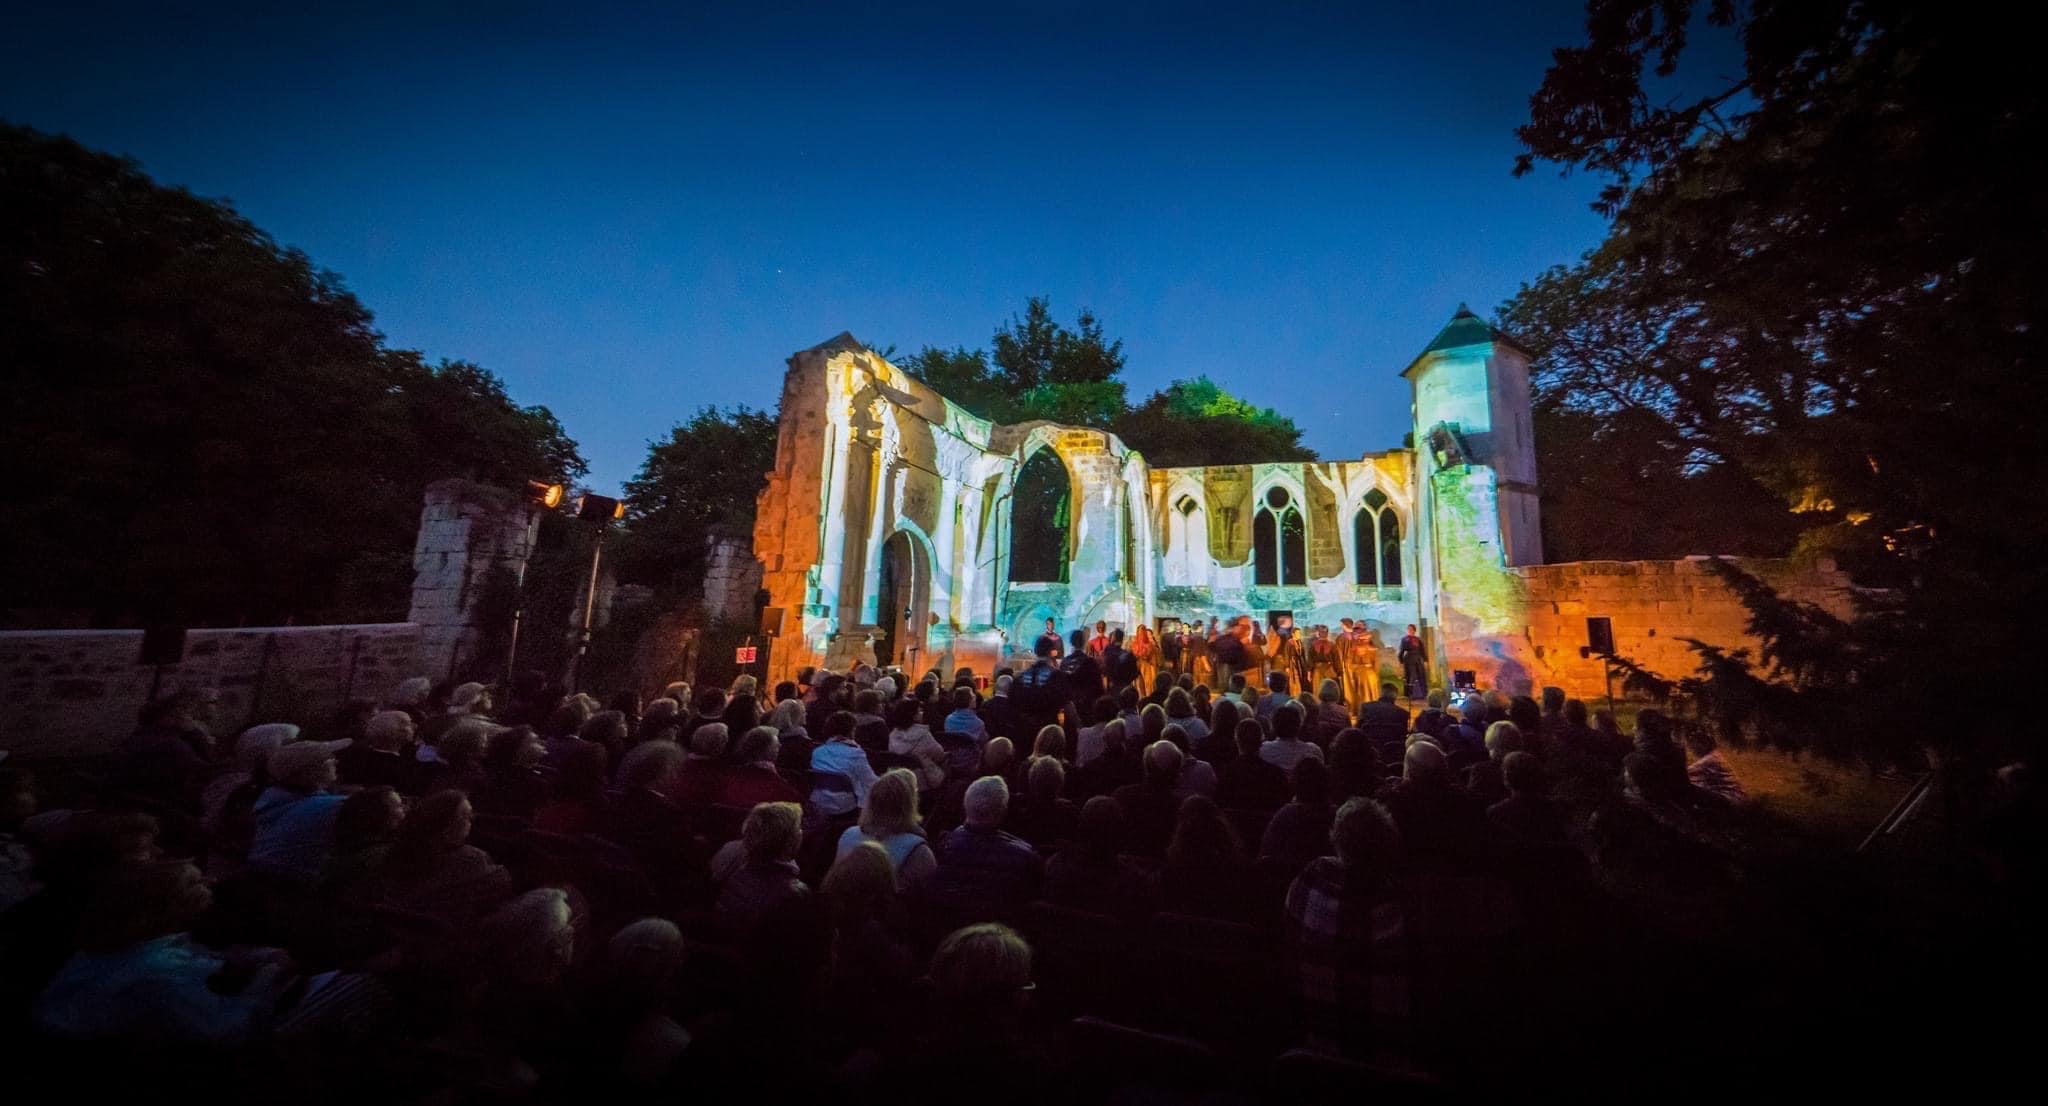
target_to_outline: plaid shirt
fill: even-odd
[[[1312,862],[1293,882],[1287,894],[1285,936],[1294,989],[1300,1004],[1309,1047],[1357,1058],[1400,1056],[1407,1054],[1412,1013],[1406,912],[1387,886],[1353,879],[1339,860],[1325,856]]]

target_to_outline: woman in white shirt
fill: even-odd
[[[897,768],[884,773],[869,790],[858,824],[847,829],[838,840],[837,857],[844,857],[863,842],[871,841],[882,846],[896,872],[899,888],[907,888],[936,870],[936,860],[920,824],[917,777],[909,769]]]
[[[890,712],[891,730],[888,743],[889,752],[915,758],[920,764],[917,774],[924,790],[932,790],[944,783],[946,772],[946,752],[920,718],[922,706],[914,699],[907,698],[892,704]]]

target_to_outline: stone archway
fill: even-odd
[[[931,559],[922,542],[908,530],[899,529],[891,535],[883,547],[878,595],[876,656],[879,663],[900,665],[913,676],[932,661],[927,650],[927,635],[930,624],[932,570]]]

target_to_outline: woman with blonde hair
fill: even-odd
[[[1042,727],[1036,736],[1029,760],[1033,762],[1044,757],[1062,759],[1065,753],[1066,737],[1064,729],[1057,725],[1047,725]]]
[[[873,843],[882,848],[896,874],[897,886],[907,888],[936,869],[936,858],[925,837],[918,809],[918,782],[915,774],[906,768],[896,768],[884,773],[870,789],[858,823],[841,834],[836,855],[842,859],[865,843]]]

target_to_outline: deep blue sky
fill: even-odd
[[[786,356],[846,329],[872,344],[985,346],[995,325],[1040,293],[1066,322],[1085,304],[1125,343],[1132,398],[1196,373],[1293,416],[1326,458],[1398,445],[1408,410],[1399,371],[1464,299],[1485,314],[1525,280],[1597,243],[1604,224],[1586,208],[1595,180],[1510,176],[1514,135],[1555,46],[1581,41],[1581,2],[1551,2],[1400,5],[1394,14],[1270,3],[1242,7],[960,4],[868,15],[741,2],[688,13],[666,5],[494,5],[383,16],[346,6],[329,12],[64,6],[12,15],[0,43],[0,117],[136,157],[158,179],[231,200],[258,224],[344,277],[393,344],[480,362],[504,376],[517,400],[551,406],[582,445],[595,487],[612,488],[638,468],[647,446],[701,404],[773,405]]]

